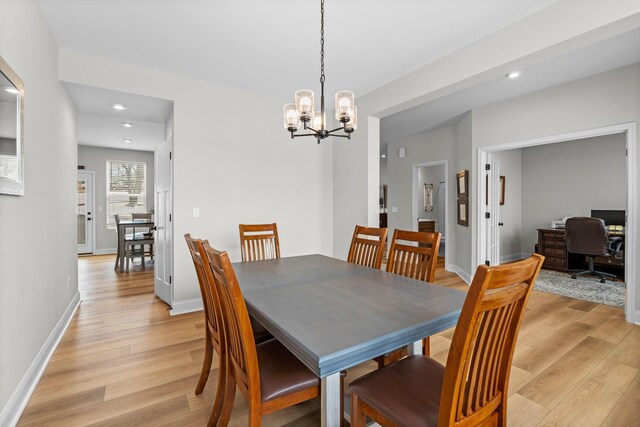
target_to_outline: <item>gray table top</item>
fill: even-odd
[[[250,313],[318,376],[324,377],[447,329],[456,324],[466,295],[462,292],[374,269],[359,266],[321,255],[308,255],[275,260],[237,263],[233,265]]]

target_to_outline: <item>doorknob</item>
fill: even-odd
[[[499,222],[498,225],[500,226],[504,226],[504,223],[503,222]]]
[[[150,226],[150,230],[155,231],[157,230],[157,227],[156,226],[152,226],[151,228]]]

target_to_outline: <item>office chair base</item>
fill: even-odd
[[[586,270],[572,270],[570,271],[572,279],[577,279],[577,276],[580,275],[589,274],[596,277],[599,277],[601,283],[606,283],[606,277],[609,277],[615,280],[617,278],[614,274],[597,271],[594,268],[594,257],[587,257],[589,262],[588,269]]]

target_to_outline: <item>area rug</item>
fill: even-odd
[[[625,283],[618,281],[615,282],[608,280],[604,284],[600,282],[598,278],[586,276],[573,279],[568,273],[564,273],[546,270],[541,270],[535,285],[536,290],[552,293],[616,307],[624,308],[625,287]]]

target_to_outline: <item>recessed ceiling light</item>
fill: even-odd
[[[111,105],[113,109],[120,110],[126,110],[127,108],[127,106],[117,103],[115,103]]]
[[[18,94],[19,92],[19,90],[14,87],[10,86],[3,86],[2,89],[7,92],[13,94]]]
[[[386,154],[382,154],[381,157],[382,158],[386,158],[387,157]]]
[[[122,126],[126,128],[130,128],[134,126],[133,124],[128,122],[124,122],[123,124],[122,122]]]
[[[130,143],[133,141],[130,139],[124,139],[123,141],[126,143]]]
[[[521,74],[521,72],[519,71],[514,71],[507,74],[505,75],[510,79],[514,79],[518,78]]]

